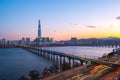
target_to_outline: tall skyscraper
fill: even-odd
[[[41,38],[41,28],[40,19],[38,22],[38,38]]]

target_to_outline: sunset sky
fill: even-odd
[[[111,36],[118,37],[120,38],[120,0],[0,0],[0,39],[5,38],[9,40],[18,40],[22,38],[23,37],[29,37],[32,39],[36,38],[37,36],[38,21],[40,18],[41,22],[42,36],[45,37],[52,37],[56,40],[66,40],[71,38],[72,37],[77,37],[78,39],[85,38],[91,38],[93,37],[98,38]]]

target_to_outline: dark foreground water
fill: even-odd
[[[0,80],[2,80],[4,78],[7,80],[18,80],[19,77],[23,75],[28,75],[28,73],[29,71],[34,69],[39,71],[40,72],[44,71],[43,70],[43,68],[48,67],[53,64],[49,61],[39,56],[29,52],[23,49],[19,48],[10,48],[8,49],[0,49]]]

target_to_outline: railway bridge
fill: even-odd
[[[43,57],[51,61],[59,66],[61,66],[61,65],[66,63],[67,61],[68,63],[70,68],[75,67],[75,62],[78,62],[80,64],[78,65],[83,65],[84,63],[88,64],[86,63],[90,64],[95,63],[99,64],[103,64],[107,65],[112,66],[120,65],[120,64],[116,64],[111,62],[98,60],[99,59],[93,59],[82,57],[69,54],[68,54],[61,52],[53,51],[49,50],[36,47],[30,46],[22,46],[22,48],[31,52],[38,55]]]

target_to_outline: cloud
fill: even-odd
[[[96,26],[88,26],[86,27],[92,28],[96,28]]]
[[[110,25],[110,27],[115,27],[112,25]]]
[[[120,20],[120,16],[119,16],[115,18],[118,20]]]
[[[78,24],[75,24],[76,27]]]

